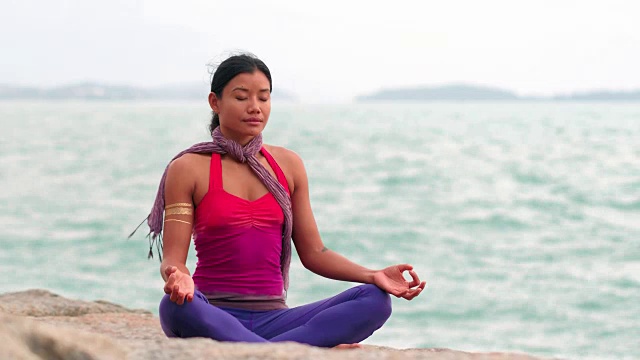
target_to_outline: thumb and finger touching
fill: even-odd
[[[185,301],[190,302],[193,300],[194,292],[192,281],[189,276],[183,273],[179,272],[177,267],[173,266],[168,266],[165,270],[165,274],[167,275],[167,279],[164,288],[165,293],[170,295],[170,300],[177,303],[178,305],[182,305]]]
[[[426,281],[425,283],[424,281],[420,283],[419,286],[414,289],[409,290],[403,297],[404,298],[407,300],[411,300],[416,297],[423,291],[426,286]]]
[[[165,269],[165,274],[168,276],[174,273],[178,270],[176,266],[167,266]]]
[[[417,274],[414,270],[410,270],[409,273],[412,279],[412,281],[408,284],[409,288],[411,288],[417,286],[421,283],[419,278]]]

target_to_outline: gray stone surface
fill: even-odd
[[[534,360],[540,358],[518,353],[474,353],[443,349],[407,349],[403,350],[366,345],[363,349],[347,350],[323,349],[295,343],[262,344],[224,343],[202,338],[192,339],[167,339],[162,332],[157,317],[146,311],[127,309],[119,305],[101,301],[90,302],[67,299],[44,290],[32,290],[23,292],[0,295],[0,338],[2,342],[0,349],[0,359],[204,359],[383,359],[492,360]]]
[[[0,311],[2,311],[16,315],[39,317],[46,316],[79,316],[91,313],[123,313],[127,312],[144,313],[150,313],[143,310],[131,310],[116,304],[103,301],[88,302],[84,301],[67,299],[46,290],[36,289],[21,292],[9,293],[0,295]]]

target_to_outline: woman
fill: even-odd
[[[212,142],[198,144],[179,154],[167,167],[149,221],[154,241],[164,229],[163,257],[161,264],[165,295],[160,304],[160,318],[163,331],[170,337],[207,337],[221,341],[266,342],[293,341],[323,347],[353,348],[383,325],[392,312],[389,294],[410,300],[419,295],[425,286],[409,264],[397,265],[380,270],[367,269],[326,248],[321,240],[310,205],[307,176],[301,159],[293,152],[284,148],[262,144],[262,132],[269,120],[272,83],[269,69],[262,61],[250,55],[231,56],[219,65],[212,79],[209,103],[214,115],[211,124]],[[304,267],[327,278],[368,284],[355,287],[331,298],[291,309],[285,303],[292,239]],[[193,236],[198,260],[193,276],[185,265],[190,242]],[[407,282],[402,275],[406,270],[413,280]]]

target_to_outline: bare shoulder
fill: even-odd
[[[168,173],[178,173],[186,175],[187,173],[196,171],[205,161],[209,161],[210,157],[204,154],[187,153],[178,158],[174,160],[170,163]]]
[[[290,190],[293,194],[296,189],[306,185],[307,180],[306,173],[302,159],[298,154],[293,151],[283,147],[268,145],[264,145],[267,150],[274,158],[284,173],[289,185]]]
[[[267,150],[274,158],[278,163],[283,170],[288,170],[292,172],[296,172],[304,169],[304,165],[301,157],[295,152],[289,149],[280,146],[268,145],[265,144],[264,146]]]
[[[210,160],[210,155],[206,154],[198,154],[188,153],[172,161],[169,165],[167,173],[167,181],[173,184],[180,184],[183,186],[193,187],[197,179],[207,174]]]

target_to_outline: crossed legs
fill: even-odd
[[[268,311],[252,311],[227,308],[223,309],[210,305],[202,294],[197,291],[192,302],[178,305],[170,301],[167,294],[160,303],[160,319],[163,330],[168,337],[207,337],[221,341],[260,342],[269,342],[292,341],[322,347],[331,347],[345,343],[356,343],[365,339],[384,324],[391,314],[391,301],[389,295],[374,285],[362,285],[350,289],[330,298],[294,308]]]

